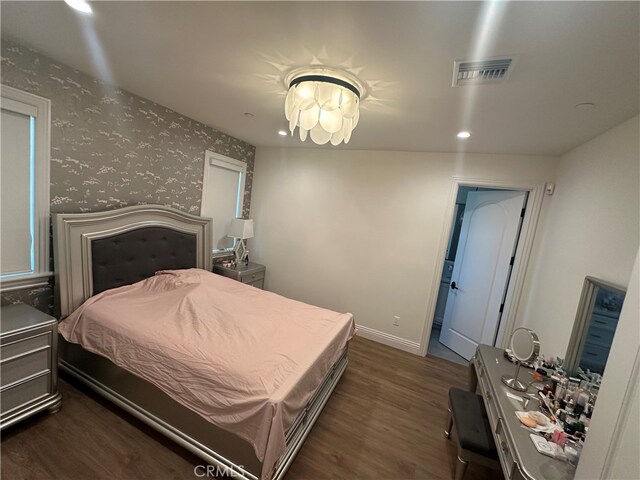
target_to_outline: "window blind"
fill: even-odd
[[[230,169],[216,164],[210,163],[211,170],[209,179],[207,205],[203,206],[203,215],[209,217],[213,218],[213,229],[214,249],[224,249],[233,247],[233,239],[227,236],[231,224],[231,220],[240,215],[238,211],[241,177],[242,173],[234,169]]]
[[[28,273],[33,270],[33,259],[32,255],[33,239],[32,192],[32,178],[34,138],[33,139],[34,117],[24,111],[20,112],[2,107],[0,120],[1,124],[0,179],[0,236],[1,248],[0,267],[2,275]]]

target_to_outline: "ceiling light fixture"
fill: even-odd
[[[283,136],[287,136],[287,132],[284,130],[279,130],[278,133],[278,135]]]
[[[285,85],[288,89],[285,105],[285,115],[289,123],[289,128],[291,135],[298,126],[300,138],[304,142],[309,134],[313,142],[320,145],[330,142],[335,146],[343,142],[347,144],[350,140],[353,129],[357,126],[359,119],[359,105],[365,94],[364,86],[353,76],[340,70],[323,67],[306,67],[292,71],[285,79]]]
[[[458,138],[463,139],[469,138],[471,136],[470,132],[466,131],[462,131],[457,134],[457,136]]]
[[[64,0],[67,5],[78,11],[82,13],[88,14],[92,14],[92,9],[88,2],[84,0]]]

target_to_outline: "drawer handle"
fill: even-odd
[[[491,402],[492,401],[492,397],[491,393],[487,392],[486,394],[486,398],[488,402]]]
[[[41,351],[47,350],[51,348],[50,345],[46,345],[27,351],[23,352],[7,358],[1,358],[0,360],[0,364],[4,364],[21,358],[30,355],[37,353]]]
[[[509,453],[509,449],[507,444],[506,441],[503,440],[502,439],[500,444],[502,452],[506,454]]]
[[[50,370],[47,369],[24,378],[3,386],[0,389],[0,393],[2,393],[17,386],[24,384],[30,381],[44,376],[50,374]]]

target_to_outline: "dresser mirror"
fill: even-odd
[[[580,371],[603,374],[606,364],[624,300],[626,289],[592,277],[586,276],[579,305],[565,360],[564,367],[569,374],[576,376]]]

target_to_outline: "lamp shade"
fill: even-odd
[[[249,219],[244,219],[236,218],[231,221],[230,227],[228,232],[228,236],[236,238],[243,239],[253,238],[254,234],[253,224],[253,220]]]
[[[364,94],[364,86],[354,77],[346,72],[322,66],[297,69],[290,73],[286,78],[288,92],[285,101],[285,116],[289,123],[289,129],[292,135],[296,127],[299,128],[300,140],[305,141],[309,136],[314,143],[321,145],[329,142],[335,146],[343,142],[347,144],[351,137],[351,133],[358,123],[360,101]]]

